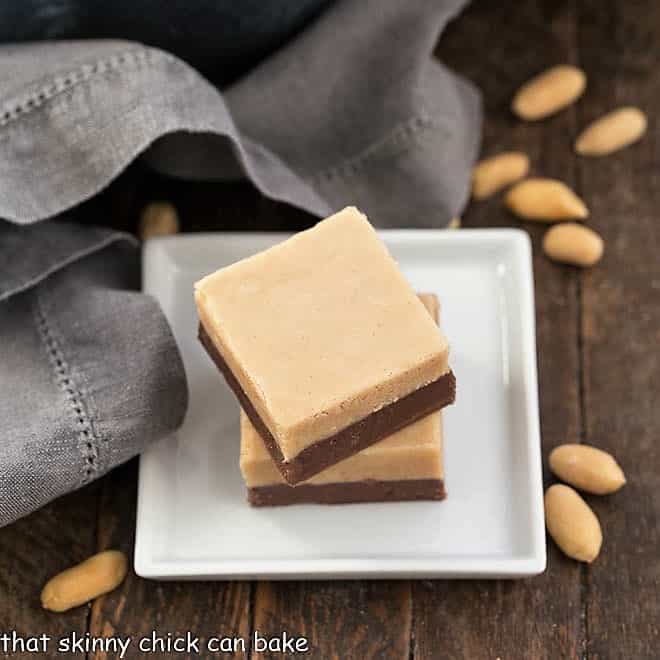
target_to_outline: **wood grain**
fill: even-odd
[[[15,631],[22,638],[44,634],[51,637],[48,648],[52,650],[56,647],[58,639],[70,635],[73,631],[82,636],[87,630],[90,606],[83,606],[61,614],[55,614],[42,609],[40,602],[40,593],[43,586],[53,575],[82,561],[95,551],[96,515],[99,489],[98,484],[94,484],[82,490],[63,497],[0,531],[0,633]],[[6,657],[33,658],[40,656],[26,652],[10,653]],[[2,646],[0,656],[4,656]]]
[[[536,73],[560,60],[570,62],[576,59],[575,14],[570,4],[519,3],[514,10],[510,3],[473,3],[448,31],[437,53],[452,67],[468,76],[484,91],[485,117],[483,155],[492,155],[502,150],[521,149],[530,155],[532,174],[557,177],[574,186],[576,166],[569,137],[575,129],[575,109],[570,109],[541,123],[528,124],[515,120],[508,107],[516,87]],[[543,576],[520,581],[425,581],[413,583],[413,652],[415,658],[581,658],[586,643],[582,619],[580,566],[563,558],[553,544],[549,545],[548,569]],[[541,255],[540,243],[544,228],[532,223],[520,223],[503,208],[501,194],[486,201],[471,203],[463,217],[465,227],[515,226],[528,231],[533,241],[543,454],[562,442],[579,438],[581,425],[578,379],[579,361],[579,310],[577,274],[573,270],[554,266]],[[476,42],[488,58],[474,57]]]
[[[622,463],[629,481],[622,492],[605,498],[588,497],[603,526],[604,544],[600,558],[586,571],[585,602],[589,658],[657,658],[660,647],[660,416],[660,228],[657,217],[660,206],[660,159],[657,118],[660,107],[660,45],[657,37],[660,24],[660,6],[651,0],[633,3],[601,3],[591,0],[583,3],[580,15],[580,41],[586,45],[581,60],[590,78],[589,93],[579,108],[581,126],[618,105],[638,105],[650,115],[649,134],[637,144],[603,159],[579,159],[581,187],[593,210],[591,224],[605,239],[605,255],[600,265],[582,275],[583,382],[585,417],[585,441],[612,452]],[[593,45],[607,43],[609,47],[596,49]]]
[[[368,659],[408,660],[409,654],[411,604],[410,585],[408,581],[393,582],[385,581],[344,581],[338,582],[263,582],[258,584],[255,598],[254,629],[267,636],[279,635],[284,629],[295,635],[304,635],[309,641],[312,658],[345,660],[351,658]],[[277,654],[254,654],[255,658],[279,658]]]
[[[139,652],[138,641],[154,631],[161,636],[185,636],[188,631],[200,638],[200,654],[194,657],[219,657],[217,653],[206,652],[204,648],[210,637],[220,636],[250,638],[250,584],[245,582],[163,582],[140,579],[131,570],[121,588],[95,601],[90,622],[90,633],[95,636],[120,636],[133,638],[130,658],[174,657],[174,654]],[[123,550],[132,560],[135,523],[137,460],[116,470],[104,480],[99,513],[98,550],[111,548]],[[245,653],[239,652],[234,657],[247,657],[248,649],[247,644]],[[96,654],[96,658],[103,658],[104,654]]]

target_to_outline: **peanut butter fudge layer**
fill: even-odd
[[[271,506],[311,502],[331,504],[378,501],[396,501],[422,499],[443,499],[445,495],[443,477],[441,412],[433,413],[313,476],[305,482],[292,486],[286,483],[272,459],[260,435],[242,409],[241,414],[241,439],[240,466],[248,491],[248,501],[255,506]],[[437,297],[423,293],[420,298],[433,318],[438,322],[439,308]]]
[[[448,345],[364,215],[349,207],[273,248],[213,273],[196,284],[195,296],[201,324],[200,339],[231,385],[288,483],[297,483],[453,401],[455,385],[448,363]]]
[[[305,482],[292,486],[286,483],[266,448],[260,436],[245,413],[241,410],[241,441],[240,468],[247,486],[248,500],[253,506],[272,506],[305,503],[334,504],[377,501],[437,500],[445,498],[443,476],[441,411],[431,414],[373,445],[315,475]]]

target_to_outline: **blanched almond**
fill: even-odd
[[[620,489],[626,482],[624,473],[613,457],[609,453],[588,445],[576,444],[565,444],[555,448],[549,455],[549,464],[552,471],[557,477],[576,488],[591,493],[600,495],[613,493]]]
[[[602,544],[602,533],[599,521],[596,515],[578,493],[570,487],[563,484],[556,484],[547,489],[544,500],[546,524],[549,533],[555,542],[566,555],[579,561],[592,562],[599,554]]]
[[[51,579],[44,587],[41,594],[41,603],[45,609],[57,612],[63,612],[87,602],[99,596],[115,589],[125,578],[128,568],[127,558],[121,551],[109,550],[94,555],[81,563],[62,572]]]
[[[472,176],[472,193],[474,198],[482,199],[491,195],[526,176],[529,170],[529,159],[527,155],[521,152],[512,151],[501,153],[495,156],[482,160],[475,166]]]
[[[521,118],[530,121],[541,119],[550,115],[569,105],[582,95],[586,86],[586,75],[581,69],[568,65],[559,65],[551,68],[533,78],[523,85],[516,94],[512,103],[512,111]]]
[[[639,140],[646,131],[647,127],[647,119],[645,114],[639,109],[635,107],[622,107],[603,116],[593,122],[582,131],[575,143],[575,149],[578,154],[589,156],[603,156],[614,152]]]
[[[142,240],[158,236],[164,236],[179,233],[179,221],[178,214],[175,207],[171,204],[167,202],[151,202],[143,210],[141,214],[139,228],[139,234]]]
[[[567,219],[583,219],[588,217],[588,210],[584,203],[568,186],[557,180],[545,178],[530,178],[514,185],[505,197],[505,202],[509,209],[518,216],[526,219],[552,222]]]
[[[585,226],[575,223],[564,223],[555,226],[547,231],[543,239],[543,249],[546,255],[553,260],[577,266],[592,266],[600,260],[603,254],[604,248],[603,240],[596,232]]]

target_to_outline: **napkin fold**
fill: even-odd
[[[175,55],[131,41],[46,42],[0,46],[0,246],[0,425],[4,438],[0,446],[0,526],[105,473],[181,425],[187,402],[185,373],[168,324],[154,300],[138,292],[139,247],[132,237],[102,228],[66,222],[66,210],[97,193],[138,156],[168,175],[196,179],[248,178],[265,195],[322,216],[350,203],[361,207],[378,227],[442,227],[461,212],[468,196],[470,171],[480,142],[480,98],[475,88],[431,57],[439,34],[465,0],[342,0],[331,5],[304,30],[222,92]]]

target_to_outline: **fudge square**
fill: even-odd
[[[448,364],[448,344],[364,215],[351,206],[274,247],[212,273],[195,284],[195,298],[200,320],[200,340],[231,386],[288,484],[296,484],[455,400],[455,381]]]
[[[440,411],[431,414],[315,475],[308,480],[295,486],[286,483],[267,450],[265,444],[246,414],[241,409],[241,425],[240,468],[247,487],[247,499],[252,506],[273,506],[306,503],[333,504],[417,500],[444,500],[442,417]],[[423,293],[420,297],[433,317],[438,321],[438,302],[435,296]]]
[[[256,430],[245,413],[241,410],[241,434],[240,467],[247,489],[247,501],[254,506],[276,506],[306,503],[328,504],[420,500],[440,500],[445,498],[442,452],[442,412],[438,411],[423,418],[313,476],[308,480],[293,486],[286,483]]]

